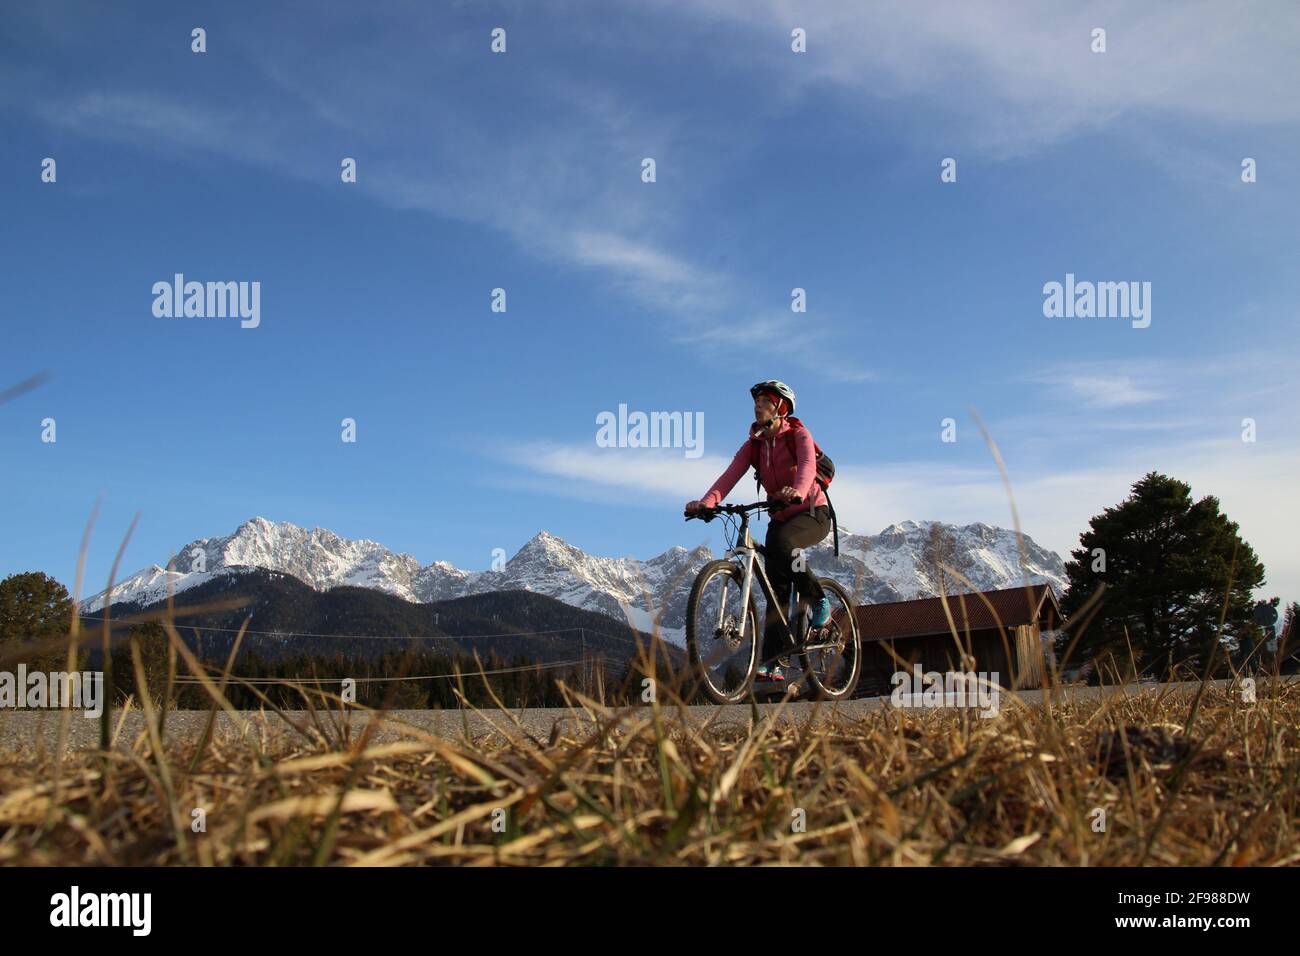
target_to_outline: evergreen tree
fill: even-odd
[[[1210,495],[1193,502],[1188,484],[1151,471],[1132,486],[1130,497],[1093,518],[1066,568],[1070,587],[1061,605],[1068,619],[1081,608],[1103,582],[1106,586],[1099,610],[1076,646],[1070,664],[1077,666],[1081,657],[1099,657],[1109,652],[1127,665],[1131,644],[1137,670],[1153,669],[1158,676],[1167,676],[1172,666],[1191,663],[1202,673],[1212,654],[1223,663],[1224,653],[1259,637],[1253,619],[1252,591],[1264,583],[1264,569],[1250,546],[1238,535],[1238,526],[1220,512],[1218,499]],[[1227,601],[1222,634],[1230,646],[1220,649],[1220,619]]]
[[[65,587],[55,579],[41,572],[27,572],[9,576],[0,582],[0,648],[11,651],[16,645],[43,643],[70,633],[74,604]],[[29,669],[62,670],[66,664],[66,649],[52,650],[39,657],[32,656],[24,659]]]
[[[157,708],[165,704],[163,699],[168,675],[170,641],[162,625],[156,621],[132,626],[128,632],[127,641],[113,650],[113,668],[115,689],[120,700],[129,694],[133,695],[138,703],[141,699],[140,689],[137,683],[131,646],[139,646],[142,668],[153,705]]]
[[[1287,607],[1282,627],[1278,634],[1277,657],[1280,672],[1290,674],[1300,670],[1300,602],[1293,602]]]

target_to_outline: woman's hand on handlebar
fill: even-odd
[[[783,501],[790,505],[796,505],[802,503],[802,496],[798,494],[797,490],[791,486],[787,485],[774,497]]]

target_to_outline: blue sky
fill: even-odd
[[[1291,3],[865,4],[640,0],[634,3],[129,4],[46,3],[8,10],[0,21],[1,389],[46,369],[46,383],[0,407],[0,575],[40,568],[72,585],[82,526],[103,495],[83,592],[99,591],[133,514],[142,512],[121,572],[158,562],[195,537],[227,534],[253,514],[380,541],[397,551],[480,569],[544,528],[595,554],[651,556],[674,544],[719,543],[712,527],[682,524],[681,504],[702,495],[742,441],[752,412],[747,386],[775,376],[797,388],[800,414],[839,466],[835,499],[843,526],[868,533],[907,518],[1011,525],[1007,494],[971,411],[982,417],[1006,460],[1025,531],[1065,555],[1094,515],[1154,468],[1217,497],[1268,568],[1267,596],[1300,597],[1296,340],[1300,198],[1300,9]],[[189,280],[261,282],[261,321],[154,317],[152,286],[180,272]],[[1151,282],[1151,321],[1044,317],[1043,285],[1078,280]],[[619,408],[703,414],[703,450],[597,447],[596,415]],[[357,183],[340,182],[342,158],[357,159]],[[508,312],[490,311],[492,288],[506,289]],[[207,30],[207,53],[191,52],[192,28]],[[1106,28],[1107,52],[1090,51],[1092,28]],[[807,313],[791,312],[791,289],[806,289]],[[939,181],[943,158],[957,160],[957,182]],[[342,418],[357,420],[357,442],[340,441]],[[506,53],[489,51],[493,28],[506,29]],[[807,31],[807,53],[791,52],[792,29]],[[57,182],[41,182],[43,158],[57,160]],[[1241,182],[1242,158],[1256,160],[1257,182]],[[940,441],[945,417],[956,419],[957,442]],[[44,418],[56,420],[57,442],[40,441]],[[657,182],[641,181],[643,158],[655,159]],[[1256,420],[1256,442],[1240,440],[1245,417]]]

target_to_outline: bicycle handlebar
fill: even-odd
[[[686,520],[698,518],[707,522],[720,514],[730,514],[741,515],[751,511],[764,510],[783,510],[788,507],[795,506],[803,502],[802,496],[797,496],[788,502],[778,500],[757,502],[744,505],[719,505],[712,508],[702,508],[693,513],[684,512]]]

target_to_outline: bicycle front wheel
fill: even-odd
[[[717,560],[705,566],[695,580],[687,604],[686,640],[696,688],[711,701],[719,704],[740,703],[750,692],[757,669],[760,640],[757,611],[751,594],[746,609],[741,606],[744,571],[731,561]]]

